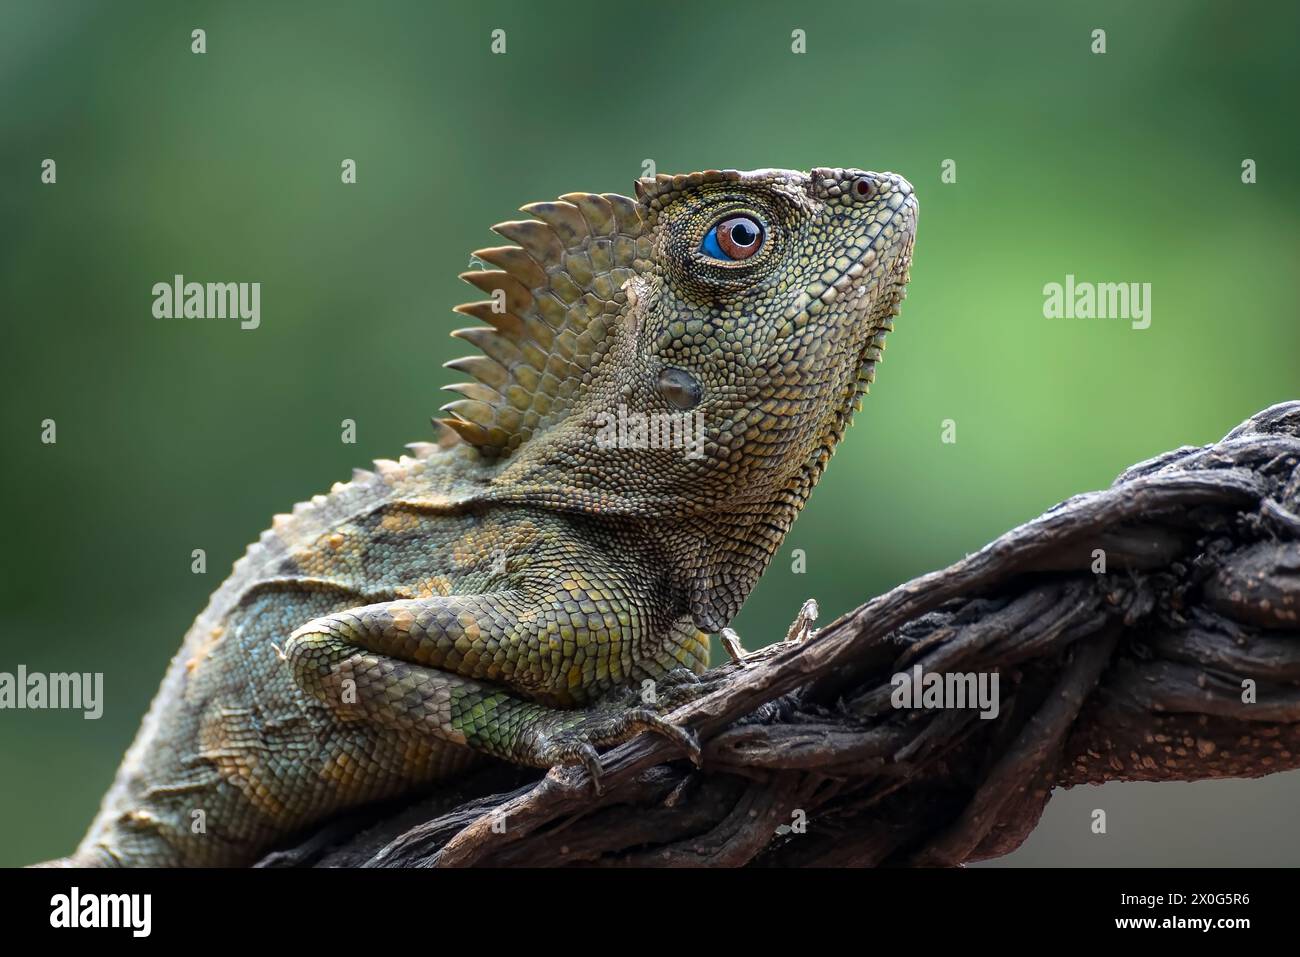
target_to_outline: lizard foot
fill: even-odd
[[[582,764],[591,776],[596,794],[602,793],[602,774],[597,747],[616,745],[629,740],[640,732],[647,731],[661,735],[679,746],[697,767],[701,762],[701,751],[698,736],[690,729],[670,723],[649,707],[615,711],[593,711],[582,715],[577,722],[551,733],[542,735],[536,740],[535,755],[537,763],[543,766],[570,765]]]
[[[701,676],[683,667],[678,667],[658,678],[655,684],[655,700],[647,700],[642,696],[642,704],[655,708],[660,714],[669,713],[716,690],[724,677],[715,670],[707,671]]]
[[[817,631],[812,626],[819,616],[819,605],[815,599],[808,599],[801,607],[796,617],[787,631],[784,642],[789,643],[799,643],[814,637]],[[750,653],[745,650],[738,634],[734,629],[727,627],[721,630],[720,639],[732,662],[743,667],[748,665],[747,659]]]
[[[638,684],[617,689],[607,695],[600,707],[608,710],[646,708],[661,714],[667,714],[714,691],[725,678],[714,669],[699,675],[687,668],[679,666],[652,679],[645,679]]]

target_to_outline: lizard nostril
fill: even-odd
[[[853,183],[852,188],[855,195],[862,199],[869,199],[876,193],[876,184],[868,177],[863,176],[856,179]]]

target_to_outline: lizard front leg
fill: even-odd
[[[646,729],[667,736],[698,761],[699,745],[694,733],[665,722],[655,710],[605,701],[581,710],[560,709],[515,694],[495,681],[545,698],[562,699],[588,691],[582,680],[592,661],[620,646],[619,618],[587,614],[573,592],[574,581],[564,581],[547,593],[512,591],[387,602],[355,608],[309,622],[295,631],[282,650],[298,686],[346,720],[364,720],[398,731],[428,735],[514,762],[539,767],[583,763],[599,786],[598,747],[619,743]]]

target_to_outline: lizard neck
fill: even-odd
[[[871,384],[885,333],[892,330],[892,315],[897,312],[897,299],[890,303],[889,314],[879,320],[879,331],[868,346],[855,381],[845,388],[840,402],[833,406],[807,459],[776,492],[759,500],[749,499],[734,500],[706,514],[698,515],[683,523],[682,553],[693,557],[685,564],[682,585],[688,595],[692,613],[698,628],[715,633],[732,621],[782,543],[842,439]]]
[[[774,493],[769,493],[760,500],[737,500],[707,515],[695,516],[684,524],[690,539],[683,553],[694,556],[684,570],[688,575],[682,583],[687,592],[695,622],[703,631],[716,632],[733,621],[747,597],[775,555],[820,478],[872,382],[878,350],[864,361],[856,381],[845,388],[840,401],[832,407],[807,458]],[[886,322],[881,334],[890,327]]]

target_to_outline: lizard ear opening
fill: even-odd
[[[643,268],[651,253],[642,208],[633,200],[617,194],[569,193],[554,202],[532,203],[521,208],[536,219],[499,223],[493,230],[516,245],[477,250],[474,257],[497,268],[467,271],[459,276],[492,298],[457,306],[455,311],[487,323],[451,333],[477,347],[481,353],[445,363],[477,380],[447,387],[461,396],[441,408],[446,416],[436,421],[489,455],[506,455],[566,415],[585,376],[611,346],[613,326],[627,305],[624,283]]]
[[[679,368],[667,367],[660,373],[656,385],[658,392],[673,407],[682,411],[689,411],[699,405],[703,395],[703,390],[699,382],[689,373]]]

